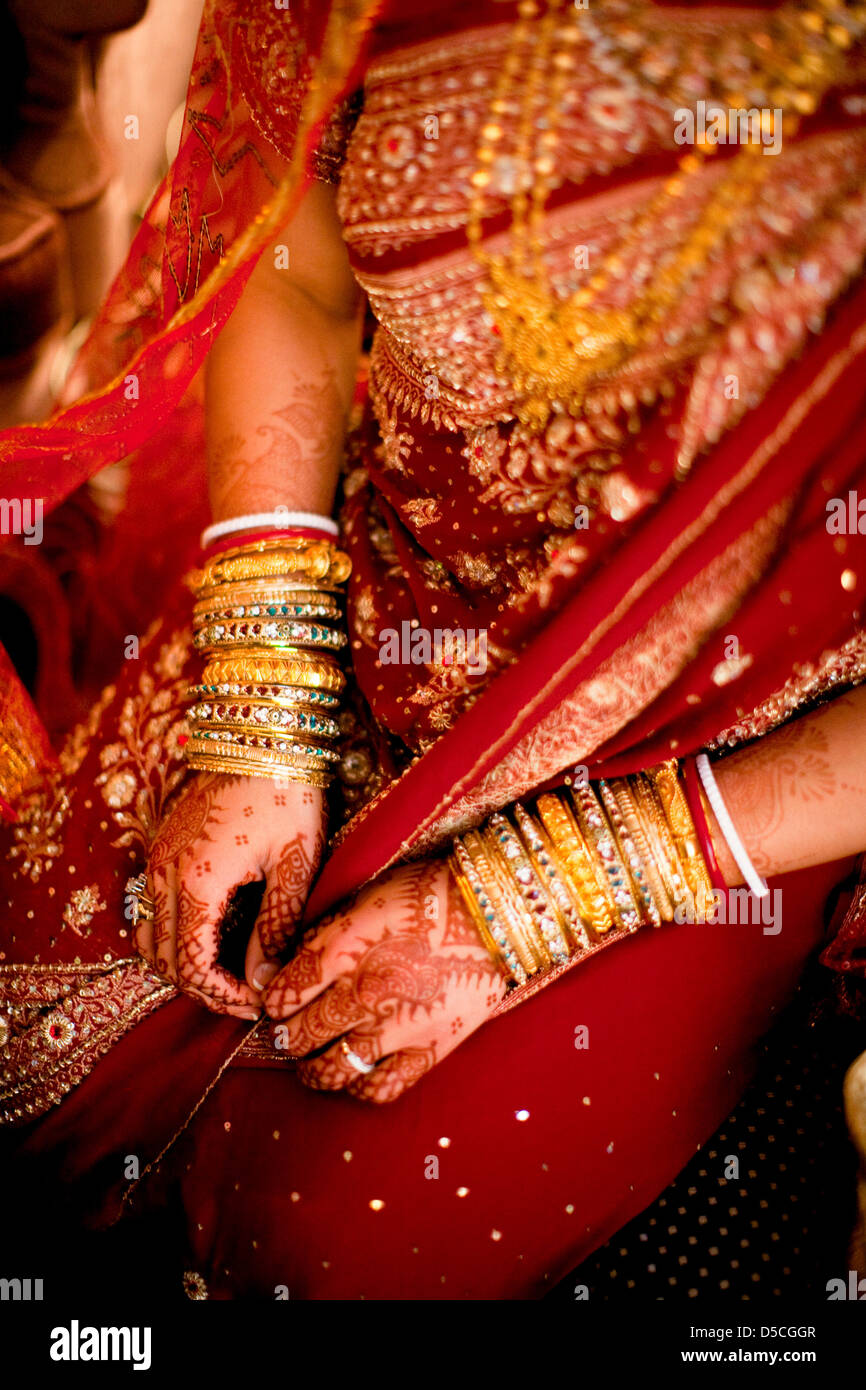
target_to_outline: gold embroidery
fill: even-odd
[[[860,684],[866,679],[866,632],[859,631],[841,647],[823,652],[817,661],[796,666],[794,672],[781,688],[734,725],[718,734],[708,745],[709,750],[730,749],[767,734],[797,714]]]
[[[355,597],[352,613],[353,630],[358,639],[371,648],[377,648],[379,644],[378,635],[381,624],[373,588],[369,584]]]
[[[202,1276],[194,1271],[185,1271],[183,1278],[183,1288],[187,1297],[194,1301],[203,1301],[208,1299],[209,1295],[206,1282]]]
[[[102,690],[99,698],[88,712],[87,718],[76,725],[66,737],[58,759],[60,768],[66,778],[72,778],[79,769],[94,739],[100,731],[103,715],[115,697],[117,688],[115,684],[110,684]]]
[[[65,789],[57,785],[57,778],[52,774],[39,789],[25,795],[16,803],[17,820],[12,829],[13,842],[8,851],[7,858],[17,862],[16,872],[36,883],[63,852],[62,832],[71,804],[71,796]]]
[[[541,782],[586,757],[632,719],[665,689],[694,657],[707,636],[734,611],[767,564],[789,513],[790,502],[775,505],[766,517],[701,571],[671,602],[657,611],[642,630],[622,645],[545,718],[532,728],[471,792],[458,799],[427,833],[413,844],[412,853],[431,850],[445,838],[475,825],[490,811],[528,793]]]
[[[439,522],[441,518],[441,504],[436,498],[420,498],[403,502],[400,507],[401,511],[408,515],[411,526],[417,530],[425,526]]]
[[[62,833],[69,814],[73,792],[66,786],[78,771],[94,740],[100,732],[103,716],[116,695],[116,686],[110,683],[103,690],[86,717],[72,728],[66,737],[58,757],[57,767],[49,770],[39,786],[19,799],[16,805],[17,821],[13,827],[13,842],[6,856],[11,860],[18,860],[16,871],[36,883],[63,853]]]
[[[104,964],[70,965],[0,965],[0,1014],[5,1039],[0,1052],[0,1124],[20,1124],[46,1112],[87,1076],[98,1060],[133,1024],[175,995],[175,989],[154,975],[139,958],[126,958]]]
[[[136,692],[124,700],[117,725],[118,740],[102,747],[99,756],[101,770],[93,780],[121,833],[112,843],[116,846],[138,844],[146,852],[155,835],[169,797],[178,789],[187,773],[178,740],[186,731],[184,710],[187,682],[181,675],[190,652],[191,634],[187,629],[175,632],[159,646],[152,668],[142,669]]]
[[[98,884],[92,884],[72,892],[62,914],[64,923],[80,936],[88,935],[82,929],[88,925],[96,913],[106,910],[107,904],[102,900]]]
[[[388,468],[405,473],[404,463],[409,458],[415,441],[412,434],[399,428],[396,409],[389,409],[383,397],[380,397],[377,415],[380,430],[385,463]]]

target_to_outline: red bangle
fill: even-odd
[[[248,544],[252,545],[259,541],[286,538],[304,538],[312,540],[325,540],[336,545],[336,538],[327,531],[308,528],[283,528],[276,530],[245,532],[239,531],[218,539],[202,552],[204,558],[209,558],[225,550]]]
[[[714,888],[727,892],[727,887],[719,866],[712,841],[709,824],[703,800],[700,778],[697,769],[695,756],[691,756],[681,762],[681,769],[685,786],[685,793],[709,876]]]

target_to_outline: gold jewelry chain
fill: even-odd
[[[510,379],[520,399],[515,411],[522,422],[540,429],[556,408],[577,415],[592,383],[633,356],[664,319],[693,278],[724,241],[738,213],[753,199],[767,170],[759,144],[747,143],[723,176],[681,244],[629,306],[600,306],[599,296],[624,270],[624,253],[637,243],[668,201],[683,197],[714,146],[704,145],[684,156],[624,239],[579,289],[563,300],[552,290],[543,257],[543,215],[553,176],[566,85],[577,64],[583,18],[564,0],[550,0],[544,9],[536,0],[522,0],[510,43],[497,80],[489,116],[481,131],[467,225],[467,238],[489,281],[481,296],[500,338],[496,369]],[[787,113],[810,114],[834,79],[838,61],[866,20],[866,5],[818,0],[809,8],[787,4],[751,39],[756,65],[768,77],[769,98]],[[505,131],[502,119],[513,110],[512,92],[519,84],[521,95],[514,164],[511,239],[506,255],[492,255],[481,248],[484,191],[491,183]],[[545,81],[549,95],[542,123],[535,120],[538,95]],[[731,106],[744,105],[746,98],[733,90],[726,96]]]

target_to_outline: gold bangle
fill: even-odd
[[[300,653],[290,658],[268,655],[266,649],[254,649],[235,653],[231,657],[210,659],[202,672],[201,683],[206,685],[231,684],[277,684],[341,694],[346,684],[345,675],[334,660]]]
[[[487,823],[479,830],[487,855],[487,859],[504,899],[511,911],[512,934],[517,933],[517,938],[524,946],[530,962],[528,973],[535,974],[550,968],[552,959],[546,943],[525,901],[524,896],[510,869],[495,835]]]
[[[580,830],[590,851],[598,882],[613,912],[618,925],[628,931],[636,930],[641,921],[631,888],[628,873],[615,838],[594,789],[589,783],[572,786],[570,792]]]
[[[527,975],[531,976],[538,972],[538,959],[535,952],[521,902],[508,879],[503,873],[496,856],[485,836],[483,826],[465,836],[474,863],[483,877],[489,892],[498,908],[500,919]]]
[[[492,877],[480,839],[476,832],[469,831],[460,840],[454,842],[454,851],[461,867],[486,916],[490,931],[515,982],[523,984],[528,977],[523,957],[516,948],[508,919],[507,908],[503,906],[498,889],[491,881]]]
[[[234,583],[288,577],[298,574],[312,587],[328,589],[337,588],[349,578],[352,564],[346,554],[325,541],[299,541],[295,546],[288,540],[258,542],[253,545],[229,550],[190,574],[188,582],[199,600],[218,594],[223,586]]]
[[[655,861],[674,910],[688,890],[684,873],[675,843],[654,787],[651,781],[641,772],[631,777],[631,787],[645,833],[655,856]]]
[[[188,686],[185,698],[189,700],[223,701],[228,700],[247,704],[251,701],[279,708],[313,710],[331,710],[337,713],[340,704],[338,696],[322,690],[313,690],[302,687],[278,684],[250,684],[225,683],[213,685],[195,684]]]
[[[509,895],[507,884],[503,884],[494,862],[490,858],[487,846],[480,831],[472,830],[462,836],[462,841],[476,870],[488,893],[499,921],[527,977],[537,973],[537,964],[534,952],[526,938],[516,895]]]
[[[188,766],[194,770],[215,772],[236,776],[248,776],[284,781],[311,786],[322,789],[327,789],[332,779],[326,774],[314,771],[304,771],[281,765],[259,763],[254,760],[246,759],[241,762],[233,758],[223,758],[204,751],[187,755]]]
[[[257,742],[241,740],[241,735],[230,738],[224,734],[220,737],[210,737],[197,732],[191,735],[185,747],[188,757],[211,753],[222,760],[236,758],[240,761],[255,761],[265,764],[294,768],[298,770],[327,772],[329,763],[338,760],[338,755],[333,750],[322,748],[313,753],[311,745],[292,744],[284,748],[273,748],[264,739]]]
[[[537,799],[536,809],[556,851],[562,858],[568,879],[580,903],[583,915],[595,939],[605,935],[617,924],[612,902],[599,886],[591,854],[569,806],[553,793],[546,793]]]
[[[342,554],[336,541],[325,537],[314,537],[294,535],[273,535],[252,541],[245,541],[240,536],[236,544],[227,546],[205,563],[204,568],[210,565],[218,565],[224,561],[242,556],[257,555],[265,555],[282,552],[304,554],[309,552],[322,553],[331,556]]]
[[[485,947],[499,970],[507,980],[511,981],[515,979],[512,969],[492,933],[496,928],[495,914],[491,905],[485,909],[465,870],[461,866],[460,851],[467,858],[465,849],[456,841],[448,860],[448,865],[475,927]],[[489,905],[489,900],[484,893],[484,898]],[[519,966],[515,956],[514,962]]]
[[[251,645],[264,648],[269,652],[293,654],[298,650],[311,650],[316,652],[339,651],[348,644],[346,634],[339,628],[326,626],[320,622],[301,622],[293,620],[273,620],[268,618],[251,621],[244,619],[229,619],[205,624],[195,632],[193,643],[196,650],[220,654],[225,648],[234,651],[247,648]]]
[[[288,589],[284,586],[278,586],[271,590],[241,585],[226,585],[220,590],[218,599],[197,601],[194,605],[193,616],[196,623],[210,619],[218,620],[222,617],[260,616],[264,617],[291,616],[299,609],[315,610],[307,614],[297,613],[297,616],[305,616],[338,619],[342,616],[341,604],[329,592],[306,588]],[[270,612],[281,607],[292,611],[284,614]],[[236,614],[231,609],[243,610]]]
[[[341,732],[335,720],[319,711],[282,707],[275,702],[250,700],[247,704],[204,701],[189,707],[186,717],[193,726],[224,727],[274,733],[293,730],[306,733],[309,737],[335,741]]]
[[[649,887],[647,869],[649,859],[645,842],[640,846],[627,825],[620,804],[607,779],[600,779],[597,784],[599,796],[626,872],[627,882],[639,919],[638,925],[660,926],[661,920],[659,911]],[[639,840],[644,840],[638,830]]]
[[[643,825],[632,789],[627,779],[612,779],[608,784],[619,806],[621,814],[639,854],[649,890],[658,919],[652,925],[659,925],[663,921],[673,921],[673,904],[668,895],[657,859]]]
[[[689,890],[699,911],[704,916],[707,900],[714,889],[700,848],[700,844],[686,796],[678,780],[678,765],[676,760],[669,760],[647,770],[647,774],[660,800],[664,814],[671,831]]]
[[[560,964],[568,959],[570,952],[565,922],[554,899],[549,890],[545,875],[541,874],[524,844],[505,815],[497,811],[487,820],[486,833],[497,842],[500,861],[505,871],[513,881],[533,925],[535,935],[541,938],[535,951],[543,950],[554,964]]]
[[[569,875],[547,832],[526,810],[520,803],[515,802],[512,809],[528,852],[540,876],[544,876],[548,890],[556,902],[565,925],[567,938],[571,946],[578,949],[586,949],[591,943],[581,904]]]

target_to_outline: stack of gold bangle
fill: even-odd
[[[347,643],[340,622],[339,588],[349,576],[350,560],[329,541],[285,536],[225,549],[189,578],[195,596],[194,643],[206,660],[200,683],[189,689],[191,734],[184,751],[192,768],[302,782],[326,788],[339,755],[336,747],[339,731],[335,716],[346,680],[335,656]]]
[[[578,785],[538,797],[533,814],[517,802],[511,809],[513,820],[501,811],[454,841],[449,864],[479,934],[510,985],[519,985],[585,951],[609,936],[673,920],[677,906],[687,898],[700,906],[713,890],[675,760],[640,774]]]

